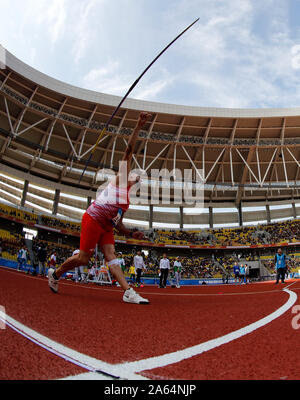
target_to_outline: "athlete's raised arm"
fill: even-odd
[[[124,172],[122,166],[116,178],[116,185],[118,185],[121,179],[121,178],[125,178],[127,182],[127,179],[130,171],[133,154],[136,142],[140,131],[147,122],[152,116],[152,115],[146,112],[142,112],[139,117],[139,119],[135,128],[133,132],[132,133],[127,145],[122,161],[127,163],[127,168],[124,168]],[[124,173],[126,176],[122,176]]]

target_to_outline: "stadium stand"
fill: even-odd
[[[296,220],[292,221],[288,221],[266,225],[259,225],[255,227],[249,227],[225,229],[213,230],[207,230],[209,234],[205,237],[200,235],[202,231],[175,231],[157,230],[156,235],[155,242],[158,243],[162,242],[168,244],[176,244],[180,245],[199,244],[210,246],[252,246],[258,244],[258,240],[262,245],[267,244],[295,243],[300,241],[300,220]]]
[[[168,245],[199,245],[216,247],[223,246],[254,246],[258,244],[258,240],[262,245],[279,245],[283,243],[296,243],[300,242],[300,220],[294,220],[265,225],[261,225],[248,227],[214,230],[206,230],[206,235],[203,235],[203,231],[189,231],[153,230],[154,243],[158,244],[162,243]],[[35,214],[2,204],[0,204],[0,216],[22,222],[24,224],[38,225],[53,228],[65,232],[78,235],[80,232],[80,223],[64,220],[59,218],[42,215],[39,217]],[[124,239],[124,236],[116,235],[116,239]]]
[[[4,204],[0,204],[0,217],[1,215],[4,217],[13,218],[21,221],[24,223],[37,223],[39,217],[35,214],[25,211],[15,208],[8,206]]]
[[[130,245],[123,236],[116,236],[118,249],[118,239],[123,247],[123,257],[125,261],[127,275],[137,248],[144,248],[151,245],[153,250],[157,244],[158,252],[146,252],[144,258],[147,269],[145,276],[158,276],[159,259],[162,253],[161,244],[165,245],[168,250],[168,255],[172,266],[175,260],[176,256],[180,255],[183,266],[182,277],[199,279],[210,278],[221,278],[225,273],[232,275],[233,266],[236,260],[242,262],[261,261],[270,274],[274,274],[274,247],[279,246],[283,243],[295,244],[292,250],[288,249],[289,273],[298,273],[300,266],[300,253],[297,246],[300,238],[300,221],[296,220],[249,228],[209,230],[206,236],[200,231],[181,231],[153,230],[151,240],[137,241]],[[25,226],[34,226],[38,233],[37,238],[33,240],[32,247],[34,254],[42,243],[47,248],[48,257],[56,251],[58,264],[65,261],[79,244],[80,223],[71,222],[54,217],[36,214],[0,203],[0,212],[2,224],[0,224],[0,254],[2,258],[13,261],[17,260],[17,251],[25,244],[24,235],[21,230]],[[197,245],[208,246],[210,253],[201,252],[196,254],[183,252],[182,246]],[[255,246],[259,243],[265,246],[260,254],[256,253],[256,248],[243,249],[243,245],[250,246]],[[217,249],[232,245],[236,249],[219,255]],[[13,227],[4,226],[4,221],[14,224]],[[178,245],[177,253],[175,250]]]

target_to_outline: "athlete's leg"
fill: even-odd
[[[60,279],[63,274],[78,267],[82,265],[87,265],[91,256],[91,253],[88,253],[84,251],[80,250],[80,253],[77,254],[73,256],[68,259],[56,270],[55,274],[58,279]]]
[[[102,250],[104,254],[104,256],[108,264],[110,272],[111,272],[114,277],[119,283],[124,291],[128,290],[130,287],[127,281],[126,280],[121,268],[119,264],[116,259],[115,252],[115,248],[114,244],[103,244],[102,246]]]
[[[95,247],[100,238],[103,231],[100,225],[91,217],[85,212],[82,219],[81,229],[80,246],[80,252],[76,255],[73,256],[68,259],[55,271],[51,268],[48,272],[48,280],[50,289],[55,293],[59,292],[58,291],[58,282],[61,277],[67,272],[73,270],[73,269],[82,265],[87,265],[93,253]]]
[[[130,287],[126,280],[118,261],[115,257],[115,246],[110,242],[115,240],[113,238],[113,233],[108,233],[106,236],[102,237],[99,244],[102,251],[108,264],[109,270],[120,285],[124,291],[123,301],[127,303],[140,304],[149,304],[149,300],[143,298]]]

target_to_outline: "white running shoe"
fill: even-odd
[[[143,298],[132,288],[131,288],[124,292],[123,301],[127,303],[140,304],[149,304],[149,300]]]
[[[49,269],[48,274],[48,280],[49,286],[52,292],[54,293],[58,293],[58,280],[54,279],[53,274],[56,271],[53,269]]]

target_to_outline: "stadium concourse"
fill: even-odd
[[[299,109],[230,109],[191,107],[127,99],[96,147],[97,138],[119,101],[118,97],[76,88],[40,73],[7,52],[5,68],[0,69],[0,307],[1,362],[0,379],[216,379],[299,379],[299,361],[294,347],[298,346],[297,324],[293,318],[298,298],[300,259],[300,195],[299,191],[300,119]],[[116,250],[125,261],[125,274],[129,280],[134,255],[141,250],[146,268],[142,277],[144,285],[139,291],[152,301],[147,309],[123,303],[121,288],[99,286],[90,281],[84,285],[62,278],[59,295],[53,295],[44,276],[39,276],[38,248],[45,248],[47,267],[60,265],[78,248],[82,216],[106,181],[115,174],[142,110],[151,113],[151,118],[139,134],[134,152],[133,168],[143,172],[142,181],[146,188],[138,204],[131,204],[122,222],[131,229],[144,231],[145,239],[138,241],[115,232]],[[170,258],[172,274],[176,257],[182,262],[181,289],[174,287],[171,274],[166,290],[158,289],[159,263],[164,252]],[[275,286],[275,254],[280,247],[286,256],[286,282]],[[247,282],[234,279],[233,270],[235,264],[248,265]],[[87,275],[94,265],[101,266],[101,254],[96,254],[84,271]],[[111,340],[86,343],[91,331]],[[21,249],[28,254],[25,265],[20,266],[18,256]],[[91,154],[92,158],[82,180],[81,175]],[[152,171],[171,171],[157,176]],[[187,181],[177,181],[178,176],[187,177]],[[169,194],[169,203],[160,201]],[[140,321],[133,327],[128,321]]]

